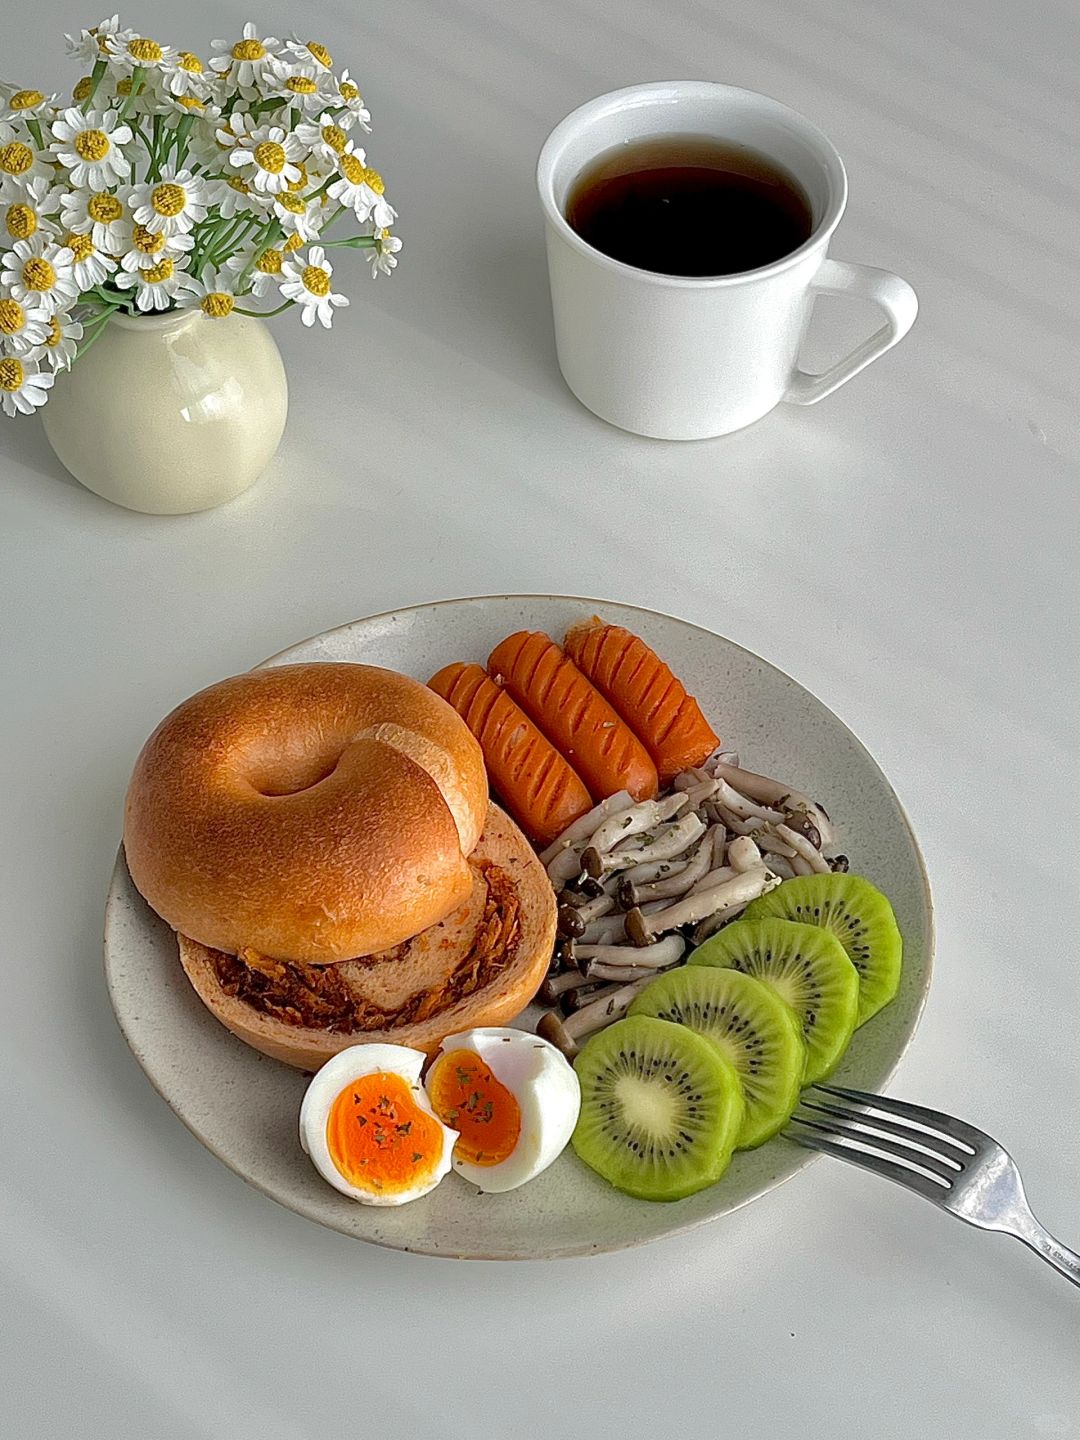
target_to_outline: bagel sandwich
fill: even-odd
[[[259,669],[212,685],[177,707],[153,732],[136,761],[125,804],[124,848],[131,879],[151,907],[176,931],[183,970],[205,1006],[242,1041],[281,1061],[311,1071],[347,1045],[387,1040],[433,1053],[445,1035],[476,1026],[507,1024],[528,1004],[547,971],[555,937],[555,898],[545,873],[521,831],[490,799],[480,747],[454,709],[425,685],[389,670],[360,664],[314,663]]]

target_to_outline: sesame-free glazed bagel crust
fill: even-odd
[[[148,740],[136,764],[126,800],[124,846],[131,878],[151,907],[179,932],[206,946],[234,953],[246,947],[275,958],[322,964],[389,949],[443,919],[470,894],[473,880],[467,860],[481,833],[487,808],[487,783],[480,748],[454,710],[423,684],[385,669],[355,664],[315,663],[261,669],[214,684],[174,709]]]
[[[241,1040],[269,1056],[305,1070],[315,1070],[340,1049],[362,1042],[386,1041],[434,1053],[444,1036],[474,1027],[510,1024],[532,999],[548,968],[555,938],[556,901],[547,876],[524,836],[504,813],[491,804],[483,833],[470,859],[471,889],[464,903],[436,925],[382,955],[368,955],[325,967],[271,962],[249,949],[235,957],[178,935],[181,962],[193,987],[209,1011]]]

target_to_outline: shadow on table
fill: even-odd
[[[83,489],[63,466],[53,451],[45,435],[40,419],[27,417],[17,417],[3,427],[4,443],[0,453],[5,461],[15,462],[42,478],[60,482],[71,488]]]

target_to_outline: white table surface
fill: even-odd
[[[319,1229],[252,1191],[201,1148],[151,1089],[116,1029],[101,976],[102,907],[130,764],[149,729],[175,701],[311,632],[387,607],[481,591],[586,591],[665,609],[722,632],[784,667],[850,722],[893,779],[924,844],[936,895],[940,943],[932,999],[894,1091],[972,1118],[1015,1149],[1040,1217],[1080,1245],[1080,967],[1077,942],[1078,466],[1080,113],[1077,10],[1064,0],[987,0],[967,13],[931,0],[670,0],[497,0],[266,4],[264,28],[317,34],[353,66],[376,118],[370,152],[389,177],[407,249],[395,278],[374,285],[356,256],[352,300],[327,339],[276,320],[293,394],[281,452],[256,490],[218,512],[164,520],[113,509],[63,476],[36,421],[0,425],[0,731],[5,768],[0,833],[3,1162],[0,1166],[0,1434],[97,1440],[540,1437],[1011,1437],[1080,1435],[1080,1295],[1013,1242],[968,1229],[882,1182],[827,1161],[728,1220],[647,1248],[576,1262],[465,1265],[379,1251]],[[732,439],[688,445],[640,441],[597,422],[566,393],[555,368],[532,162],[550,125],[585,98],[629,82],[676,76],[720,78],[778,95],[820,123],[848,161],[852,199],[833,254],[896,269],[914,283],[923,307],[914,332],[897,350],[817,409],[785,409]],[[98,18],[73,0],[47,0],[5,23],[3,70],[15,78],[72,84],[59,32]],[[146,1],[127,21],[200,50],[248,17],[236,0]],[[821,360],[869,318],[822,308],[814,344]]]

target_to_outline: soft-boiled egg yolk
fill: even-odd
[[[501,1163],[511,1155],[517,1146],[521,1130],[521,1109],[514,1095],[496,1077],[474,1050],[456,1049],[441,1053],[426,1076],[426,1088],[434,1109],[442,1121],[460,1133],[455,1148],[455,1158],[477,1166],[493,1166]]]
[[[398,1074],[382,1071],[354,1079],[339,1093],[330,1108],[326,1125],[326,1141],[332,1163],[347,1181],[358,1188],[394,1195],[434,1179],[442,1157],[443,1131],[440,1122],[414,1102],[409,1084]]]

